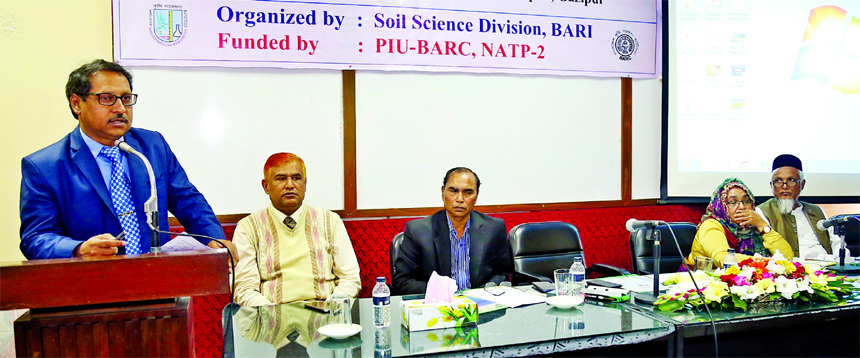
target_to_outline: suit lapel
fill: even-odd
[[[111,212],[115,212],[108,190],[95,159],[81,136],[80,127],[76,127],[70,135],[71,142],[70,147],[72,160],[83,175],[89,182],[103,202],[108,207]]]
[[[475,283],[480,282],[479,276],[481,268],[480,266],[484,258],[485,248],[487,241],[483,218],[473,212],[469,214],[471,219],[469,235],[470,233],[470,282],[474,285],[471,287],[475,288]]]
[[[451,277],[451,257],[450,236],[447,223],[445,210],[433,215],[434,240],[438,261],[439,275]]]

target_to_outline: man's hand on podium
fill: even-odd
[[[85,259],[102,258],[116,255],[118,251],[118,247],[125,246],[127,242],[118,240],[112,234],[105,233],[92,237],[85,241],[76,248],[73,254],[74,257],[80,257]]]
[[[223,243],[229,250],[233,260],[232,264],[231,266],[230,258],[228,258],[228,269],[231,274],[232,272],[232,266],[238,263],[238,255],[237,250],[235,246],[232,242],[225,240],[212,240],[206,245],[209,247],[215,249],[220,249],[224,247],[215,242],[216,241]]]

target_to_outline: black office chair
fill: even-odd
[[[553,270],[561,268],[568,268],[572,265],[574,258],[578,256],[583,258],[583,262],[588,268],[586,273],[587,277],[591,272],[614,276],[628,274],[627,270],[603,264],[595,264],[590,267],[585,264],[584,254],[578,230],[575,226],[564,222],[539,222],[520,224],[511,229],[508,236],[514,262],[513,284],[517,285],[536,281],[553,282]]]
[[[674,222],[670,224],[678,240],[678,243],[682,251],[679,253],[667,225],[660,225],[656,228],[661,232],[661,248],[660,273],[677,272],[685,258],[689,255],[697,230],[696,225],[688,222]],[[635,231],[630,234],[630,244],[633,272],[637,274],[652,274],[654,270],[654,261],[653,257],[654,249],[654,242],[646,235],[649,235],[649,230],[644,228]]]
[[[389,284],[390,289],[393,296],[399,294],[395,290],[393,283],[394,276],[395,270],[395,262],[396,258],[399,254],[400,250],[400,246],[403,240],[404,234],[402,231],[394,236],[390,244],[390,250],[389,254],[390,260],[390,275],[392,281]]]

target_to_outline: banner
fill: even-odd
[[[662,11],[660,0],[415,0],[336,1],[190,0],[113,0],[114,36],[114,57],[117,62],[131,66],[181,66],[388,70],[570,75],[649,78],[659,77],[661,68]]]

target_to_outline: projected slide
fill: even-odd
[[[860,0],[831,1],[739,0],[678,0],[673,2],[674,28],[670,35],[673,95],[674,128],[670,129],[670,138],[674,136],[676,145],[674,154],[670,151],[670,171],[724,173],[770,173],[772,159],[778,154],[791,153],[801,158],[807,173],[832,174],[860,174]]]

